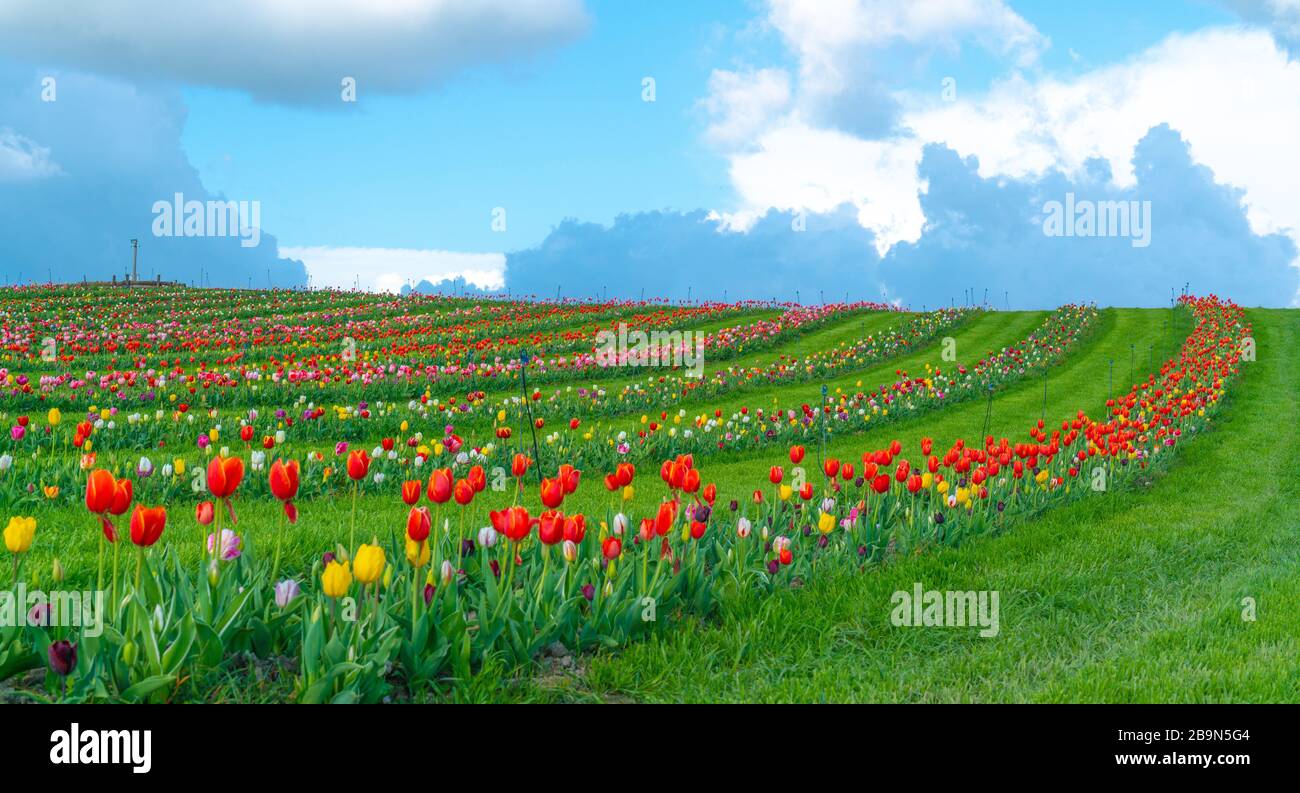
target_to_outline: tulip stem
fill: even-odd
[[[356,514],[359,485],[355,480],[354,482],[352,500],[351,521],[349,551],[350,554],[355,552],[355,534]]]
[[[536,601],[540,609],[542,595],[549,569],[549,546],[544,544],[542,547],[543,561],[543,566],[537,590]]]
[[[275,586],[281,559],[281,552],[283,535],[285,530],[282,523],[277,533],[276,548],[270,580],[271,585]]]
[[[144,556],[144,547],[137,547],[137,565],[135,579],[135,591],[139,594],[141,586],[141,575]]]
[[[113,610],[115,614],[118,607],[118,587],[119,567],[120,543],[116,540],[114,541],[113,560],[112,597]]]
[[[99,551],[97,585],[96,590],[102,593],[103,589],[105,554],[105,545],[106,539],[101,528],[99,542]]]

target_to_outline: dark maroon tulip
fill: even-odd
[[[778,572],[779,568],[779,562],[777,559],[773,559],[768,562],[767,568],[768,567],[769,574],[774,575]]]
[[[335,556],[333,552],[325,552],[322,557],[322,565],[326,567],[335,560]]]
[[[500,578],[500,566],[497,560],[493,559],[490,563],[490,568],[495,578]]]
[[[434,597],[435,589],[432,584],[426,584],[423,591],[423,596],[426,606],[430,605]]]
[[[583,595],[588,601],[592,601],[594,599],[595,589],[593,585],[589,583],[583,585],[582,590],[581,589]]]
[[[76,645],[66,640],[58,640],[51,644],[48,651],[49,666],[57,674],[66,678],[76,666],[77,656]]]

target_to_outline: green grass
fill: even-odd
[[[825,576],[802,588],[732,604],[710,624],[687,620],[623,651],[591,657],[582,676],[518,681],[511,695],[523,699],[633,699],[653,701],[1288,701],[1300,700],[1300,616],[1293,607],[1300,595],[1300,505],[1294,473],[1300,463],[1300,409],[1295,402],[1300,376],[1293,350],[1300,341],[1300,313],[1281,311],[1254,311],[1260,361],[1248,364],[1214,430],[1184,445],[1172,467],[1141,488],[1094,495],[993,536],[863,573]],[[1000,635],[983,639],[971,628],[894,628],[889,619],[892,592],[911,589],[915,581],[932,590],[997,590],[1000,594]],[[1060,367],[1049,395],[1049,415],[1075,405],[1093,406],[1106,387],[1097,363],[1160,328],[1157,312],[1119,311],[1112,328],[1089,353]],[[1042,395],[1028,387],[995,403],[1001,429],[1028,425],[1024,412]],[[969,407],[933,422],[955,426],[971,419]],[[1242,620],[1244,597],[1257,603],[1257,621]]]

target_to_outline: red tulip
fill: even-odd
[[[147,508],[137,504],[130,521],[130,534],[132,542],[136,545],[142,547],[152,546],[160,537],[164,529],[166,521],[166,512],[164,507]]]
[[[779,484],[783,478],[783,469],[779,466],[771,466],[769,473],[769,481],[773,484]]]
[[[223,457],[218,455],[209,463],[207,475],[207,482],[210,492],[217,498],[228,499],[235,493],[244,475],[244,466],[241,458],[235,457]]]
[[[485,472],[482,466],[478,465],[474,465],[469,470],[466,478],[475,493],[482,492],[486,487],[486,479]]]
[[[543,505],[550,509],[556,509],[562,504],[564,497],[564,489],[563,484],[560,479],[543,478],[540,491],[541,498]]]
[[[127,479],[116,480],[112,501],[108,510],[112,515],[121,515],[125,513],[132,503],[133,497],[133,486],[131,481]]]
[[[715,484],[711,483],[704,487],[702,494],[705,501],[711,506],[713,505],[716,499],[717,490]]]
[[[789,459],[792,464],[797,465],[804,459],[805,453],[805,448],[801,445],[795,445],[790,448],[789,453]]]
[[[408,537],[415,542],[422,542],[428,538],[432,526],[430,513],[427,507],[412,507],[408,514],[407,529]]]
[[[565,517],[563,533],[563,539],[579,544],[584,540],[586,528],[585,523],[585,516],[581,514]]]
[[[298,492],[300,484],[300,466],[296,460],[290,460],[287,464],[281,459],[277,459],[270,467],[268,475],[269,486],[274,496],[281,501],[288,502],[295,498]]]
[[[240,430],[240,439],[246,443],[251,442],[254,434],[254,428],[250,425],[244,425]]]
[[[676,521],[677,502],[673,501],[667,501],[660,504],[655,521],[655,527],[656,533],[660,536],[666,535]]]
[[[890,484],[890,477],[886,474],[879,474],[873,479],[872,486],[874,491],[879,494],[884,494],[889,490]]]
[[[694,469],[685,470],[685,475],[681,487],[686,493],[694,493],[699,489],[700,483],[700,478],[698,470]]]
[[[370,457],[364,449],[350,451],[347,458],[347,473],[350,478],[355,481],[359,481],[365,478],[368,472],[371,461]]]
[[[840,463],[836,458],[828,458],[823,463],[823,471],[826,477],[833,478],[839,473]]]
[[[604,478],[604,484],[608,492],[613,492],[620,489],[617,474],[607,474]]]
[[[202,525],[210,525],[214,519],[215,508],[213,502],[209,501],[203,501],[196,505],[195,516],[197,521]]]
[[[109,471],[102,469],[94,469],[88,476],[85,500],[87,509],[94,514],[104,514],[112,504],[116,487],[116,480]]]
[[[518,478],[524,476],[531,464],[531,461],[524,454],[516,453],[513,458],[511,467],[512,475]]]
[[[423,483],[419,480],[408,480],[403,483],[401,493],[403,502],[408,506],[413,506],[418,503],[421,497],[423,487]]]
[[[633,464],[629,463],[619,463],[616,467],[615,473],[620,486],[625,487],[631,484],[633,480],[635,472],[635,468]]]
[[[544,545],[553,545],[563,540],[564,515],[558,511],[552,510],[541,513],[538,520],[538,537]]]
[[[615,536],[609,536],[602,542],[602,553],[604,558],[611,561],[619,557],[621,553],[621,539]]]
[[[475,491],[473,486],[469,480],[463,479],[456,481],[454,488],[454,496],[457,503],[462,506],[466,506],[470,504],[474,497]]]
[[[427,495],[430,501],[439,504],[446,503],[452,497],[453,479],[450,467],[442,469],[433,469],[427,488]]]
[[[527,509],[521,506],[515,506],[504,510],[490,512],[490,519],[495,530],[504,535],[511,541],[518,542],[526,538],[532,528],[538,521],[530,516]]]
[[[569,464],[559,465],[557,477],[562,484],[565,495],[574,493],[578,486],[581,472]]]
[[[799,491],[800,498],[806,501],[809,500],[813,497],[814,493],[813,487],[811,483],[805,482],[801,487]]]

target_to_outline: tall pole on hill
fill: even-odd
[[[138,280],[138,256],[139,240],[133,238],[131,241],[132,251],[133,249],[132,273],[131,280],[134,282]]]

